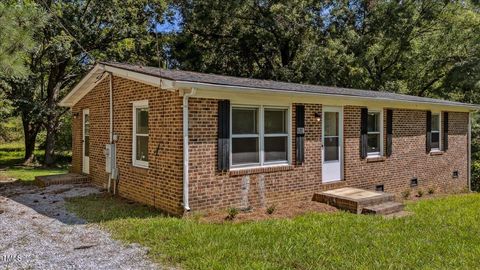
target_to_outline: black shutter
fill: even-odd
[[[447,151],[448,149],[448,136],[449,122],[449,116],[448,112],[444,112],[443,115],[443,151]]]
[[[392,152],[393,128],[393,110],[389,109],[387,111],[387,123],[386,128],[387,132],[386,143],[387,144],[386,151],[386,155],[387,157],[391,156]]]
[[[304,105],[297,105],[296,108],[296,164],[298,165],[302,165],[304,161],[304,139],[305,133],[304,135],[305,121],[305,109]]]
[[[431,111],[427,111],[426,120],[426,152],[429,153],[431,152],[431,136],[432,138],[431,131],[431,127],[432,129],[431,123],[432,119],[432,115]]]
[[[222,100],[218,102],[218,171],[228,171],[229,167],[230,143],[230,100]]]
[[[362,108],[361,111],[361,125],[360,144],[360,157],[363,159],[367,157],[368,136],[368,109],[366,108]]]

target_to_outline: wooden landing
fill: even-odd
[[[358,214],[379,214],[386,215],[399,212],[403,210],[403,204],[395,202],[395,196],[392,194],[381,192],[372,191],[355,188],[346,187],[313,194],[313,200],[331,205],[343,210]]]
[[[73,173],[68,173],[66,174],[53,175],[43,176],[39,176],[35,177],[35,183],[37,186],[44,187],[52,185],[65,184],[71,184],[88,183],[90,180],[88,176],[86,175],[79,174]]]

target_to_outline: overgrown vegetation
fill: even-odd
[[[292,219],[274,220],[238,224],[226,223],[221,225],[201,223],[191,219],[182,219],[166,217],[152,209],[112,197],[92,196],[73,199],[67,203],[68,208],[89,221],[99,224],[110,231],[115,238],[130,243],[139,243],[149,248],[149,255],[155,260],[165,264],[179,265],[186,269],[444,269],[480,269],[478,242],[480,242],[480,210],[480,194],[468,194],[415,202],[408,205],[407,210],[415,212],[413,216],[400,219],[387,220],[381,217],[358,215],[342,212],[326,214],[309,214]]]

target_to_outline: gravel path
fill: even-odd
[[[111,239],[110,235],[95,225],[89,224],[65,210],[65,198],[81,196],[101,192],[96,188],[85,185],[56,185],[43,188],[12,183],[0,185],[0,269],[159,269],[160,267],[146,258],[147,250],[139,245],[126,245]]]

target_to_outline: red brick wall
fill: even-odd
[[[150,86],[114,76],[113,82],[114,102],[114,133],[118,135],[117,148],[117,166],[119,170],[119,195],[143,203],[157,207],[171,213],[178,214],[182,213],[182,134],[182,99],[177,91],[172,92],[163,90]],[[82,159],[82,115],[81,111],[85,108],[89,108],[91,121],[90,176],[95,184],[105,186],[108,180],[108,176],[105,172],[105,158],[103,150],[109,139],[109,81],[108,76],[80,101],[73,107],[73,112],[79,112],[80,116],[73,120],[73,158],[72,171],[81,173]],[[132,124],[133,110],[131,101],[148,100],[149,104],[149,169],[140,168],[132,166]]]
[[[305,104],[305,164],[300,166],[294,165],[276,169],[254,170],[245,170],[240,172],[220,173],[216,171],[217,161],[217,100],[196,98],[191,98],[189,106],[190,114],[190,205],[193,210],[206,210],[214,208],[239,207],[239,208],[265,206],[296,198],[309,198],[316,191],[344,186],[351,186],[372,189],[378,184],[385,184],[385,191],[400,194],[406,190],[410,190],[410,181],[413,176],[418,178],[419,186],[411,191],[422,188],[426,193],[429,188],[433,188],[438,192],[451,192],[463,190],[467,187],[467,145],[468,113],[449,113],[449,150],[441,155],[433,156],[425,152],[425,131],[426,111],[394,110],[393,152],[392,156],[381,161],[369,162],[360,159],[359,149],[360,119],[360,107],[346,106],[344,110],[344,177],[344,181],[328,184],[321,184],[321,123],[315,119],[314,113],[322,110],[322,105]],[[456,179],[451,178],[453,170],[459,170],[460,177]],[[295,157],[295,134],[292,134],[293,147],[293,157]],[[292,123],[295,123],[295,110],[292,109],[293,116]]]
[[[467,187],[467,139],[468,113],[450,113],[449,150],[441,155],[432,156],[425,152],[425,111],[405,110],[394,110],[393,155],[379,162],[368,162],[359,158],[360,107],[348,106],[344,107],[344,155],[345,159],[344,170],[345,181],[323,185],[321,181],[321,121],[316,120],[314,114],[323,110],[321,104],[305,104],[305,164],[223,173],[217,172],[217,99],[190,98],[189,106],[190,158],[190,205],[193,211],[234,207],[242,208],[266,206],[297,198],[311,198],[315,191],[345,186],[352,186],[373,189],[376,184],[385,184],[385,191],[398,194],[410,188],[410,179],[417,176],[419,180],[419,189],[435,188],[439,192],[459,191]],[[119,137],[117,144],[117,164],[120,176],[119,192],[121,196],[153,206],[175,214],[182,214],[182,99],[177,91],[167,92],[144,84],[114,77],[114,131]],[[108,143],[109,118],[108,111],[108,78],[106,78],[72,108],[78,115],[73,121],[73,154],[72,171],[81,173],[82,159],[82,109],[90,108],[91,134],[90,175],[95,184],[105,185],[107,181],[105,169],[104,145]],[[149,169],[132,167],[132,101],[149,100]],[[295,165],[295,134],[292,126],[292,161]],[[458,170],[461,176],[456,179],[451,178],[453,170]],[[292,123],[295,123],[295,111],[292,107]]]
[[[418,178],[419,186],[412,190],[422,189],[425,193],[430,187],[439,192],[453,192],[465,189],[468,185],[467,143],[468,125],[468,113],[449,113],[449,149],[441,155],[431,155],[426,152],[426,140],[425,136],[426,128],[426,111],[406,110],[394,110],[393,117],[393,134],[392,155],[379,162],[368,162],[359,158],[360,111],[360,107],[347,106],[344,110],[345,116],[345,180],[349,185],[369,189],[374,189],[376,184],[385,184],[385,192],[393,192],[399,194],[410,189],[410,180],[414,177]],[[460,175],[456,180],[452,178],[453,170],[458,170]]]
[[[274,169],[272,173],[255,170],[246,170],[239,175],[235,173],[217,173],[217,113],[218,101],[211,99],[191,98],[189,104],[190,163],[190,205],[193,210],[205,210],[215,208],[237,207],[241,208],[265,206],[294,198],[311,198],[315,190],[325,188],[321,183],[321,154],[320,150],[321,138],[321,123],[314,118],[314,112],[321,112],[321,105],[305,105],[305,114],[306,118],[305,127],[305,162],[303,166],[286,166]],[[341,183],[328,186],[333,187],[341,186],[345,183]],[[292,108],[293,122],[295,122],[295,112]],[[295,135],[292,127],[292,140],[295,141]],[[295,147],[293,146],[293,157],[295,157]],[[291,163],[295,165],[295,160]]]

